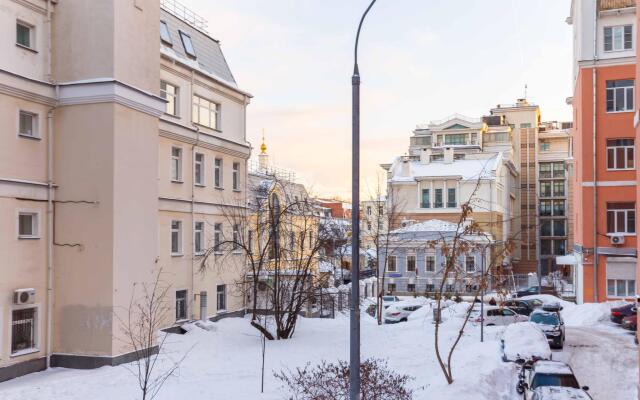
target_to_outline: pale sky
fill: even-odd
[[[366,20],[361,37],[359,63],[362,80],[361,131],[361,152],[362,196],[375,192],[376,178],[382,171],[379,165],[407,152],[410,137],[415,125],[458,113],[479,118],[498,103],[512,103],[524,94],[524,85],[528,85],[528,100],[541,106],[543,120],[571,120],[571,109],[564,101],[571,93],[571,28],[565,23],[571,0],[378,0]],[[270,159],[276,166],[290,170],[317,195],[350,197],[351,174],[351,84],[353,44],[358,21],[370,0],[181,0],[209,21],[209,33],[220,41],[227,60],[240,87],[255,95],[248,109],[248,139],[253,145],[255,154],[259,150],[261,130],[265,130]]]

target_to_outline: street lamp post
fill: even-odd
[[[354,68],[352,78],[352,233],[352,268],[351,285],[352,289],[350,311],[350,349],[349,400],[360,400],[360,377],[359,373],[360,361],[360,319],[359,296],[359,267],[360,217],[359,213],[360,145],[360,78],[357,59],[358,53],[358,45],[360,33],[364,19],[376,1],[372,0],[362,16],[357,31],[354,49]]]

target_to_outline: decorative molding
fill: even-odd
[[[597,181],[596,186],[599,187],[621,187],[636,186],[638,182],[634,181]],[[594,186],[593,182],[582,182],[581,186],[584,187],[592,187]]]
[[[197,214],[203,214],[215,216],[224,216],[224,209],[233,208],[240,209],[244,209],[247,207],[240,206],[233,204],[218,203],[214,202],[194,201],[194,205],[193,212]],[[191,213],[191,200],[165,197],[159,197],[158,210],[162,211]]]
[[[181,131],[185,133],[165,129],[164,127],[160,127],[159,131],[159,135],[168,139],[174,140],[212,150],[221,153],[246,160],[250,157],[251,149],[248,145],[243,145],[223,139],[201,132],[199,133],[200,139],[197,138],[198,134],[195,130],[182,127]],[[229,144],[221,143],[216,143],[213,141],[229,142]]]
[[[47,183],[5,178],[0,178],[0,197],[19,199],[24,200],[43,201],[47,200],[48,187]]]

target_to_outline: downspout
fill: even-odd
[[[597,242],[598,222],[597,213],[598,209],[597,204],[597,162],[596,129],[597,96],[596,92],[597,86],[597,78],[596,63],[598,59],[597,54],[597,40],[598,0],[593,0],[594,8],[593,49],[592,86],[593,98],[592,102],[593,104],[592,128],[593,164],[593,257],[594,273],[593,280],[594,302],[598,302],[598,258]]]
[[[195,196],[195,148],[199,145],[200,135],[200,131],[199,126],[194,123],[193,125],[196,131],[196,142],[192,145],[191,154],[192,169],[190,210],[191,220],[191,259],[192,263],[191,268],[191,290],[194,306],[195,304],[196,297],[195,284],[195,270],[194,272],[195,264],[195,237],[194,233],[195,223],[195,214],[194,210]],[[190,84],[191,88],[191,99],[193,102],[194,92],[194,71],[191,69],[191,80]],[[195,307],[191,306],[191,319],[195,319]],[[202,169],[205,166],[201,166]]]
[[[59,96],[59,86],[55,85],[55,105],[47,112],[47,312],[46,363],[46,368],[50,368],[51,364],[52,346],[52,327],[53,319],[52,315],[53,307],[53,275],[54,271],[53,252],[53,227],[54,223],[53,192],[54,187],[53,180],[53,114],[58,102]],[[47,74],[50,82],[53,82],[52,75],[52,13],[53,13],[51,0],[47,0],[48,47],[48,69]]]

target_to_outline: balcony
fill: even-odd
[[[635,0],[598,0],[598,11],[604,11],[620,9],[635,7]]]

